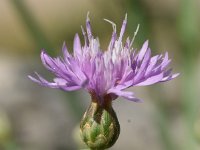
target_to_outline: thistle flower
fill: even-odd
[[[62,47],[63,57],[51,58],[43,49],[41,53],[41,59],[44,66],[55,75],[55,77],[52,82],[47,81],[36,72],[37,78],[29,76],[31,80],[43,86],[61,89],[65,91],[70,91],[84,89],[91,95],[91,103],[88,109],[84,115],[81,122],[80,129],[81,136],[84,142],[92,149],[103,149],[111,147],[116,141],[119,135],[120,127],[117,117],[112,107],[112,101],[118,98],[119,96],[131,101],[140,102],[143,100],[136,98],[133,92],[124,90],[132,86],[143,86],[155,84],[155,83],[168,81],[178,76],[178,74],[172,74],[172,69],[168,69],[168,66],[171,60],[168,57],[167,51],[164,55],[159,55],[151,56],[151,50],[148,46],[148,41],[145,42],[139,52],[138,52],[132,47],[134,38],[130,40],[129,36],[123,44],[122,40],[127,22],[127,15],[123,22],[119,36],[117,36],[116,25],[112,22],[105,19],[108,22],[112,24],[113,30],[110,42],[106,50],[104,52],[100,47],[99,39],[93,36],[91,29],[90,20],[87,15],[86,24],[86,32],[82,27],[82,31],[84,39],[84,45],[82,46],[78,33],[75,35],[73,49],[73,54],[69,53],[65,44],[65,42]]]

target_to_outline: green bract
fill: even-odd
[[[110,102],[106,105],[100,105],[96,102],[92,101],[89,107],[85,113],[83,117],[80,125],[80,129],[81,137],[86,144],[87,144],[90,149],[95,150],[100,150],[105,149],[110,147],[115,143],[119,136],[120,132],[120,126],[116,115],[114,111]]]

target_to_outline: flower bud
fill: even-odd
[[[90,149],[105,149],[110,147],[115,143],[119,136],[120,132],[120,126],[115,112],[114,111],[110,102],[105,105],[101,105],[98,103],[94,101],[92,101],[89,107],[85,113],[82,119],[80,126],[80,132],[82,140],[85,142]]]

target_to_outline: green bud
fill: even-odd
[[[95,101],[93,100],[84,115],[81,122],[80,127],[80,132],[82,140],[86,143],[89,148],[93,150],[101,150],[106,149],[112,146],[117,140],[119,136],[120,132],[120,127],[116,114],[113,109],[112,106],[111,101],[107,101],[107,103],[103,105],[101,105]]]

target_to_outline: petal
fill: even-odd
[[[119,89],[120,90],[121,90],[125,89],[133,85],[133,80],[131,80],[133,79],[129,80],[120,84],[118,84],[115,88]]]
[[[148,76],[152,71],[154,67],[155,67],[157,62],[159,58],[159,55],[155,55],[157,56],[152,57],[150,61],[149,66],[148,65],[147,69],[145,73],[145,76]]]
[[[143,58],[148,48],[148,40],[146,41],[145,42],[142,47],[138,55],[138,61],[141,61]]]
[[[171,61],[172,60],[168,59],[168,52],[166,52],[162,62],[161,65],[161,70],[167,69],[166,68],[169,64]]]
[[[180,74],[181,73],[177,73],[166,77],[161,80],[161,82],[163,82],[171,80],[179,76]]]
[[[78,83],[80,82],[80,79],[77,78],[77,75],[83,77],[81,76],[83,73],[82,74],[73,70],[77,68],[78,67],[74,65],[76,64],[72,64],[73,61],[76,61],[71,58],[68,58],[65,62],[64,64],[59,58],[53,59],[44,52],[46,51],[42,51],[41,54],[41,58],[44,65],[47,69],[53,72],[56,76],[61,77],[64,79],[66,79],[68,81],[72,81]],[[85,80],[84,78],[83,80]]]
[[[45,67],[49,70],[54,72],[55,71],[57,67],[53,59],[43,50],[41,52],[41,56],[40,54],[42,62]]]
[[[71,65],[69,67],[74,74],[74,76],[75,74],[77,78],[81,81],[85,81],[87,79],[85,75],[82,71],[80,67],[75,60],[71,60],[70,64],[71,62]]]
[[[64,41],[62,48],[62,52],[65,60],[66,59],[69,57],[71,57],[71,54],[70,56],[68,49],[67,51],[66,43]]]
[[[28,78],[34,82],[39,83],[37,84],[41,84],[41,82],[37,79],[33,77],[30,75],[28,75]]]
[[[65,79],[61,78],[54,78],[54,82],[58,84],[59,85],[63,85],[64,86],[68,83]]]
[[[82,88],[82,86],[76,85],[74,84],[76,83],[72,83],[68,84],[70,83],[65,80],[61,78],[54,78],[54,82],[56,82],[59,88],[66,91],[71,91],[78,90]]]
[[[81,51],[81,42],[78,34],[76,34],[74,40],[73,51],[74,49],[74,56],[78,56],[79,57],[80,56],[82,52]]]
[[[49,82],[42,77],[36,72],[34,73],[37,75],[38,79],[35,78],[31,76],[27,76],[30,77],[28,78],[35,82],[43,86],[49,87],[52,88],[58,88],[57,84],[55,83],[53,83]]]
[[[142,61],[141,66],[140,66],[138,71],[134,79],[136,81],[134,82],[138,82],[142,77],[144,77],[145,72],[149,64],[150,59],[151,55],[151,51],[148,47],[148,49],[144,55],[144,57]]]
[[[135,85],[138,86],[144,86],[154,84],[162,80],[163,76],[163,73],[160,73],[160,74],[147,78],[146,80],[141,82]]]
[[[81,86],[59,86],[59,88],[65,91],[73,91],[78,90],[82,88]]]
[[[136,102],[143,102],[143,101],[135,97],[134,98],[134,93],[133,92],[123,91],[119,90],[115,88],[116,89],[113,88],[111,89],[109,89],[107,93],[111,93],[114,94],[118,96],[120,96],[128,100]]]

